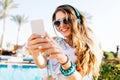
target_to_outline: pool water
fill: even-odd
[[[41,72],[40,68],[39,68],[35,65],[23,65],[13,64],[9,65],[5,64],[0,64],[0,80],[41,80],[40,77]]]

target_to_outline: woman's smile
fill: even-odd
[[[58,31],[63,35],[66,37],[72,36],[71,35],[71,26],[68,24],[61,24],[58,28],[57,26]],[[66,15],[62,12],[60,11],[59,10],[56,14],[56,20],[60,20],[64,19]]]

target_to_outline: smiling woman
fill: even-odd
[[[87,26],[87,23],[85,18],[84,15],[75,8],[73,6],[66,4],[65,4],[57,7],[53,14],[52,19],[54,29],[64,36],[64,38],[57,36],[52,38],[46,33],[44,37],[42,37],[42,35],[37,34],[33,34],[29,37],[28,42],[28,49],[31,54],[33,57],[37,66],[43,69],[45,69],[47,70],[47,74],[46,72],[43,73],[47,75],[44,78],[43,76],[43,80],[49,79],[51,76],[52,80],[88,80],[86,79],[92,80],[92,76],[98,76],[99,72],[99,67],[101,63],[102,56],[102,52],[99,47],[97,43],[95,41],[92,30]]]

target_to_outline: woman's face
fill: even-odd
[[[64,36],[67,37],[65,38],[71,37],[71,27],[68,23],[67,21],[64,25],[65,20],[64,22],[64,20],[66,16],[62,11],[59,11],[57,12],[55,18],[56,16],[56,21],[59,20],[61,22],[59,26],[57,26],[57,30]],[[63,21],[62,22],[62,20],[63,20]],[[55,25],[55,27],[56,27],[56,26]]]

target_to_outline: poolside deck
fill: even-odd
[[[22,65],[35,65],[34,62],[33,58],[31,57],[20,57],[6,56],[0,56],[0,64],[5,64],[9,65],[13,64]]]

